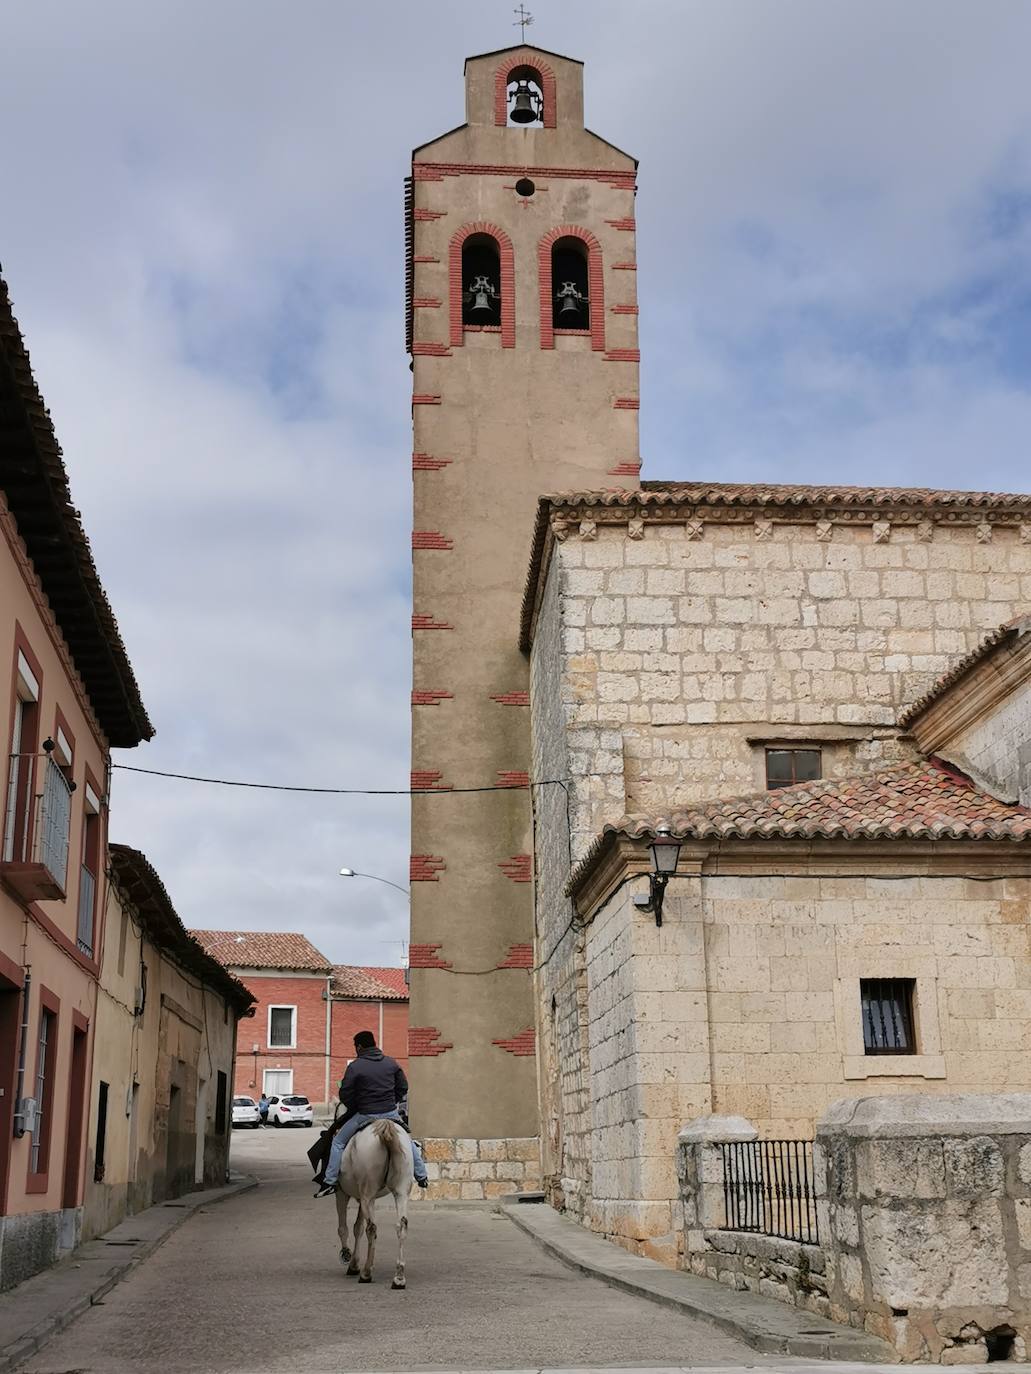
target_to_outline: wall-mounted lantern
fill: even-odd
[[[656,926],[661,927],[665,889],[670,877],[677,871],[681,842],[673,836],[670,826],[664,825],[657,826],[650,847],[652,858],[652,872],[649,876],[650,887],[648,895],[638,894],[634,899],[634,904],[639,910],[654,913]]]

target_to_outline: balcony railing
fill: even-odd
[[[4,881],[25,901],[62,899],[66,895],[72,787],[62,771],[48,754],[45,759],[41,791],[32,796],[33,785],[38,782],[37,758],[23,754],[10,759],[11,776],[18,783],[10,788],[4,831],[4,858],[0,868]]]
[[[87,867],[81,866],[78,905],[77,942],[79,950],[92,958],[93,952],[94,926],[96,887],[96,877]]]

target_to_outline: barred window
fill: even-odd
[[[863,979],[860,984],[865,1054],[912,1054],[917,1053],[914,1030],[913,1003],[915,984],[914,979]]]
[[[283,1005],[269,1006],[268,1043],[269,1048],[293,1048],[296,1043],[296,1007]]]

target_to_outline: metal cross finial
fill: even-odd
[[[522,3],[512,11],[518,16],[513,26],[518,25],[521,27],[521,41],[525,42],[525,31],[527,26],[531,25],[534,21],[532,14],[524,8],[523,4]]]

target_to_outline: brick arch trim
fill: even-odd
[[[591,232],[578,226],[566,225],[553,229],[541,239],[538,247],[540,300],[540,348],[554,349],[554,336],[552,301],[552,247],[560,238],[578,238],[586,244],[588,253],[588,285],[589,289],[592,350],[605,351],[604,290],[601,244]]]
[[[459,229],[451,238],[449,252],[450,341],[452,346],[461,346],[463,342],[462,299],[462,250],[465,240],[472,235],[481,234],[492,238],[498,246],[500,263],[501,309],[501,343],[503,348],[513,348],[515,344],[514,254],[511,239],[499,226],[486,222],[474,222]]]
[[[508,57],[495,71],[495,126],[506,127],[508,118],[507,101],[507,89],[511,73],[519,67],[529,67],[539,73],[543,100],[543,127],[551,129],[556,128],[556,81],[554,70],[531,52],[526,51]]]

